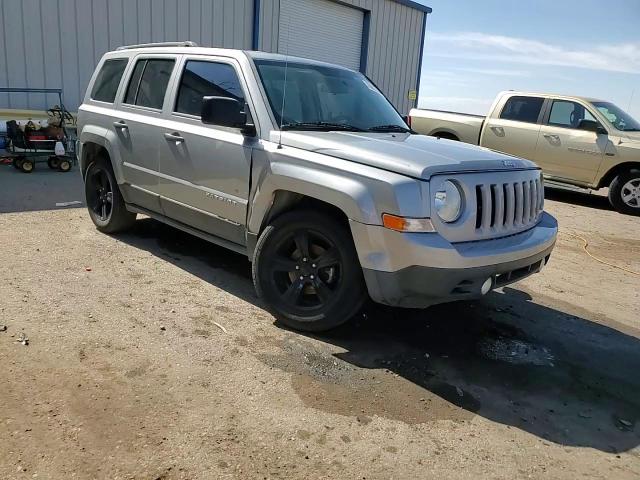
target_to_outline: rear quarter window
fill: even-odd
[[[105,61],[94,83],[91,93],[90,98],[94,100],[110,103],[114,102],[119,85],[128,62],[128,59],[111,59]]]

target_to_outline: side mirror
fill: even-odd
[[[605,134],[609,133],[597,122],[592,120],[584,120],[584,119],[579,122],[578,129],[593,132],[597,134]]]
[[[247,124],[247,114],[244,110],[244,104],[235,99],[227,97],[211,96],[204,96],[201,111],[201,121],[205,124],[216,125],[225,127],[238,128],[242,129],[242,132],[246,134],[255,134],[255,126]]]

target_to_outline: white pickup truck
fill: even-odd
[[[570,185],[593,190],[609,186],[609,199],[613,207],[621,213],[640,215],[640,124],[620,108],[609,102],[589,98],[508,91],[499,94],[486,117],[481,116],[434,110],[413,109],[410,113],[410,123],[413,130],[426,135],[478,145],[535,161],[542,169],[548,184]]]

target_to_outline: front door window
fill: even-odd
[[[553,126],[576,129],[581,129],[581,122],[584,120],[595,122],[597,121],[584,106],[575,102],[562,100],[555,100],[553,103],[550,114],[548,124]]]

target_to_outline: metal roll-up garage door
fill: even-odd
[[[278,52],[342,65],[358,71],[360,67],[364,13],[360,10],[353,8],[328,0],[280,0],[280,11],[278,45]]]

